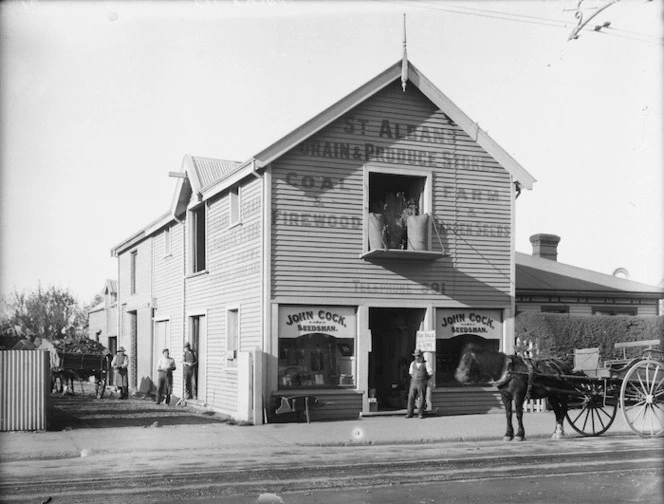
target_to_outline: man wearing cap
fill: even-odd
[[[115,373],[115,386],[120,389],[120,399],[128,399],[128,357],[125,353],[125,349],[121,346],[118,350],[111,363],[111,365]]]
[[[425,410],[427,406],[426,401],[426,396],[428,381],[432,375],[432,370],[429,365],[424,359],[423,353],[418,348],[413,353],[414,359],[410,365],[409,372],[411,379],[408,398],[406,418],[412,418],[414,409],[415,400],[418,395],[420,399],[420,406],[418,409],[418,418],[423,418]]]
[[[176,367],[174,359],[170,358],[168,349],[164,349],[162,352],[162,356],[159,361],[157,366],[158,376],[156,403],[160,404],[162,400],[162,395],[165,396],[165,404],[169,406],[172,389],[173,378],[172,374]]]
[[[197,356],[193,350],[191,350],[190,343],[186,342],[184,347],[183,364],[184,367],[186,398],[191,399],[195,397],[194,386],[196,375]]]

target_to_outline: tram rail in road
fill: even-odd
[[[109,470],[109,464],[123,464],[115,455],[53,461],[38,461],[44,467],[43,478],[36,480],[23,473],[18,465],[11,471],[6,470],[12,462],[1,462],[0,498],[2,502],[44,502],[50,497],[53,502],[83,503],[136,502],[252,502],[262,493],[290,495],[286,502],[310,502],[313,494],[332,496],[340,492],[368,491],[376,495],[388,487],[398,493],[400,487],[411,492],[413,483],[430,485],[474,482],[481,486],[492,481],[501,481],[534,478],[544,482],[570,478],[595,480],[602,475],[636,475],[636,480],[648,482],[654,493],[650,502],[661,502],[664,461],[661,441],[645,443],[641,440],[608,438],[588,440],[576,438],[570,443],[539,440],[525,443],[455,443],[451,444],[327,447],[307,447],[281,453],[279,457],[251,454],[232,460],[220,454],[200,453],[178,458],[172,464],[156,463],[138,458],[126,462],[124,470]]]

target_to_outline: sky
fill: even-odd
[[[0,293],[54,286],[67,288],[83,303],[89,303],[108,278],[117,278],[117,262],[110,249],[169,210],[176,183],[167,172],[179,171],[185,155],[245,161],[401,59],[404,17],[406,13],[408,59],[537,180],[532,190],[523,191],[516,203],[516,251],[531,253],[530,235],[548,232],[560,236],[558,261],[611,275],[619,267],[627,269],[632,280],[657,286],[664,278],[663,23],[662,1],[622,0],[601,11],[572,41],[567,38],[578,24],[576,0],[372,2],[296,2],[283,0],[96,2],[27,1],[0,2]],[[584,0],[581,5],[584,20],[610,0]],[[611,25],[596,32],[594,27],[608,21]]]

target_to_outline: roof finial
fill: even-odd
[[[407,79],[408,81],[408,64],[406,44],[406,15],[404,12],[403,18],[404,16],[403,33],[403,46],[402,69],[401,78],[402,88],[405,93]]]

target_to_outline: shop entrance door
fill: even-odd
[[[425,309],[387,308],[369,308],[369,326],[372,336],[372,351],[369,357],[369,391],[376,397],[379,411],[405,409],[407,405],[407,398],[410,379],[408,371],[415,345],[417,331],[420,330],[425,316]]]

